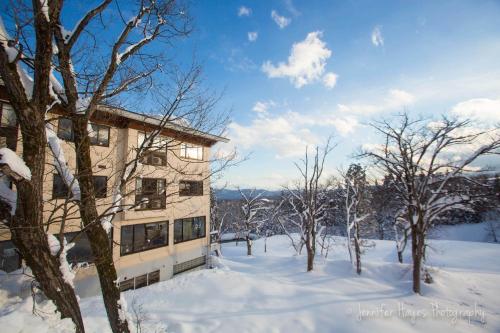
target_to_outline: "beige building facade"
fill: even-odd
[[[120,289],[125,290],[137,288],[170,278],[174,275],[206,264],[211,249],[210,238],[210,148],[218,142],[228,142],[225,138],[195,130],[181,123],[162,123],[160,119],[120,109],[103,107],[94,115],[90,129],[94,182],[99,214],[108,213],[116,196],[116,185],[130,162],[137,157],[138,149],[151,133],[161,128],[160,135],[156,137],[152,146],[141,158],[133,175],[126,184],[120,203],[121,211],[114,216],[110,233],[114,261],[119,275]],[[59,233],[61,216],[66,215],[64,231],[68,240],[75,238],[75,247],[68,252],[68,260],[75,264],[77,292],[82,296],[98,294],[100,290],[88,243],[84,234],[78,232],[82,229],[77,207],[65,202],[71,202],[72,192],[68,180],[60,176],[57,170],[58,161],[47,148],[46,161],[46,175],[44,183],[44,207],[49,233]],[[7,147],[22,155],[22,140],[16,129],[15,117],[8,101],[0,99],[1,122],[0,127],[0,147]],[[75,170],[75,150],[72,142],[71,121],[62,114],[53,113],[49,117],[53,130],[57,135],[69,170]],[[0,252],[3,270],[12,270],[15,253],[7,227],[0,228]],[[17,140],[11,139],[15,133]]]

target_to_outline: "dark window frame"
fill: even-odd
[[[52,189],[52,199],[62,199],[71,198],[71,195],[69,195],[70,190],[69,189],[58,172],[53,174]],[[107,187],[108,177],[106,176],[94,175],[93,178],[95,193],[95,197],[98,199],[106,198],[107,196]],[[99,177],[100,179],[105,178],[106,180],[105,193],[103,190],[104,196],[101,196],[101,193],[97,191],[96,181]],[[62,184],[64,191],[57,195],[55,190],[56,182],[57,179],[63,183],[60,184]]]
[[[134,200],[135,205],[139,205],[134,209],[137,211],[160,210],[166,209],[166,186],[167,186],[165,178],[136,178],[135,201]],[[144,180],[149,181],[156,181],[156,194],[152,193],[143,193],[144,185]],[[161,199],[161,204],[159,208],[149,207],[151,199]],[[140,208],[140,203],[144,198],[150,198],[146,208]],[[158,181],[163,181],[163,193],[158,193],[159,191]],[[138,193],[138,183],[139,179],[141,182],[141,193]]]
[[[110,126],[94,123],[90,123],[91,127],[96,127],[95,131],[97,135],[93,136],[89,135],[90,144],[93,146],[109,147],[110,137]],[[74,142],[74,135],[72,127],[72,119],[62,117],[58,119],[57,136],[62,140],[72,142]],[[101,129],[107,130],[107,139],[106,143],[100,143],[99,136]],[[69,122],[70,127],[63,132],[61,123],[66,121]],[[66,133],[69,133],[69,138],[68,136]]]
[[[179,183],[179,196],[203,196],[204,194],[204,183],[201,179],[201,181],[196,181],[180,180]],[[188,185],[190,185],[188,189],[181,187]]]
[[[71,198],[70,191],[68,187],[63,180],[61,176],[57,173],[55,173],[54,175],[53,173],[52,190],[52,199],[62,199]],[[56,191],[56,182],[60,182],[61,183],[57,185],[61,187],[61,192],[57,191]]]
[[[95,198],[101,199],[107,197],[107,189],[108,177],[106,176],[94,175],[93,178],[95,194]],[[98,187],[96,181],[98,179],[105,179],[104,186],[102,189],[98,189]]]
[[[120,229],[120,257],[126,256],[128,255],[135,254],[152,250],[169,246],[169,221],[167,220],[165,221],[161,221],[145,223],[122,226]],[[146,225],[150,225],[152,224],[165,224],[166,236],[165,235],[166,243],[164,244],[160,244],[156,246],[152,246],[146,249],[135,250],[134,247],[136,242],[135,237],[135,226],[144,226],[145,231]],[[132,250],[128,252],[124,253],[123,248],[122,242],[123,236],[123,230],[126,228],[132,228],[132,240],[131,242],[132,246]]]
[[[205,238],[207,234],[206,230],[207,226],[206,220],[206,216],[195,216],[197,217],[192,217],[179,219],[175,219],[174,222],[174,236],[173,234],[174,245],[194,240],[201,239]],[[199,236],[194,238],[184,239],[184,225],[185,223],[189,223],[188,220],[192,220],[189,222],[194,225],[195,219],[198,219],[201,218],[203,223],[204,228],[200,228],[200,230],[203,230],[202,235]],[[176,233],[176,224],[177,226],[180,222],[182,226],[181,232],[182,238],[182,240],[177,240]]]

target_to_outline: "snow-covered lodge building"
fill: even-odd
[[[110,239],[113,243],[113,255],[122,290],[137,288],[169,278],[176,274],[205,264],[210,247],[209,223],[210,197],[210,174],[209,157],[211,147],[218,142],[228,142],[225,138],[198,131],[179,123],[167,123],[160,132],[162,136],[157,138],[159,145],[166,142],[168,147],[149,152],[142,158],[136,180],[126,184],[128,194],[122,199],[123,205],[133,207],[118,213],[113,220]],[[142,142],[149,131],[159,128],[160,119],[120,109],[101,107],[92,119],[91,144],[94,179],[98,209],[102,211],[112,203],[112,193],[118,172]],[[99,287],[89,245],[84,234],[80,233],[68,255],[68,260],[76,264],[76,289],[81,294],[98,294]],[[68,187],[54,167],[54,157],[47,148],[45,190],[45,216],[50,220],[55,207],[63,203],[68,196]],[[0,147],[7,147],[22,155],[22,144],[14,113],[6,98],[0,94]],[[75,150],[71,146],[72,134],[71,121],[62,114],[53,113],[50,120],[60,140],[62,149],[70,170],[75,170]],[[0,226],[0,269],[9,271],[19,267],[20,261],[10,239],[10,234],[7,228]],[[68,240],[82,229],[76,207],[66,219],[65,235]],[[49,226],[49,232],[59,233],[59,224]]]

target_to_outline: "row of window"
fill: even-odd
[[[121,226],[120,255],[125,255],[149,250],[164,246],[168,246],[168,221],[159,222]],[[174,244],[206,237],[206,221],[205,216],[179,219],[174,220]]]
[[[166,180],[153,178],[136,178],[136,184],[135,201],[137,210],[142,210],[165,209],[166,205]],[[203,196],[203,181],[179,181],[179,196]],[[59,174],[53,174],[53,184],[52,193],[54,199],[61,198],[69,198],[71,194],[67,185]],[[107,194],[107,176],[93,176],[93,179],[96,198],[106,198]]]
[[[162,136],[158,136],[154,138],[150,148],[144,155],[141,160],[141,163],[149,165],[166,166],[167,162],[166,154],[167,152],[168,138]],[[110,130],[109,126],[102,125],[91,123],[89,134],[91,144],[108,147],[109,146]],[[183,158],[199,160],[203,160],[203,147],[196,145],[185,143],[181,143],[180,148],[180,157]],[[58,121],[58,129],[57,133],[59,138],[68,141],[73,141],[74,137],[71,120],[66,118],[60,118]],[[142,132],[139,132],[138,137],[138,147],[141,147],[146,138],[146,134]],[[4,120],[2,112],[2,125]]]
[[[17,135],[12,135],[12,129],[16,129],[17,121],[14,110],[11,105],[0,102],[0,147],[7,147],[11,148],[12,144],[9,139],[17,141]],[[161,136],[156,136],[148,152],[146,152],[140,162],[147,165],[163,166],[167,165],[166,153],[167,151],[168,138]],[[90,144],[100,146],[109,147],[110,133],[110,127],[103,125],[91,123],[89,129]],[[180,157],[188,159],[203,160],[203,147],[197,145],[185,143],[181,143],[180,148]],[[68,141],[74,141],[74,136],[71,119],[65,118],[59,118],[57,134],[59,138]],[[146,134],[141,131],[138,135],[138,147],[141,146],[146,138]]]
[[[89,133],[90,142],[92,145],[96,145],[108,147],[109,146],[110,128],[109,126],[102,125],[91,123]],[[65,118],[60,118],[58,121],[58,129],[57,133],[58,137],[64,140],[69,141],[74,141],[74,135],[72,127],[72,120]]]

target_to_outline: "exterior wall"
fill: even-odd
[[[137,211],[133,209],[117,214],[113,222],[113,255],[120,280],[128,279],[160,269],[160,281],[173,276],[173,265],[206,255],[209,244],[210,216],[209,174],[210,170],[208,160],[211,148],[203,147],[204,162],[194,161],[187,162],[179,160],[180,142],[172,141],[173,148],[168,150],[167,155],[168,166],[158,166],[140,165],[136,174],[146,178],[165,178],[167,185],[167,196],[166,209]],[[91,146],[94,166],[94,176],[108,176],[106,199],[97,199],[98,210],[101,214],[111,203],[113,187],[116,181],[118,171],[122,169],[126,160],[131,159],[134,151],[138,144],[138,130],[131,128],[122,128],[110,127],[109,147]],[[168,246],[131,254],[120,256],[120,238],[122,226],[161,221],[168,221]],[[205,216],[205,238],[174,244],[174,220],[194,216]],[[53,209],[65,200],[52,198],[53,175],[57,173],[51,152],[47,147],[45,190],[44,198],[46,202],[44,215],[46,219],[54,218]],[[76,284],[83,296],[99,293],[99,284],[94,267],[77,268]],[[204,196],[179,197],[179,180],[204,180]],[[72,143],[60,140],[70,170],[75,170],[75,152]],[[76,206],[64,232],[80,231],[81,226],[78,212]],[[125,193],[131,193],[124,199],[126,204],[134,204],[135,181],[131,181],[127,186]],[[10,239],[10,232],[0,227],[0,241]],[[49,227],[49,232],[55,233],[59,231],[59,225],[55,224]],[[21,154],[22,144],[18,143],[17,153]],[[57,132],[57,120],[52,123]],[[183,170],[183,175],[175,170]]]

